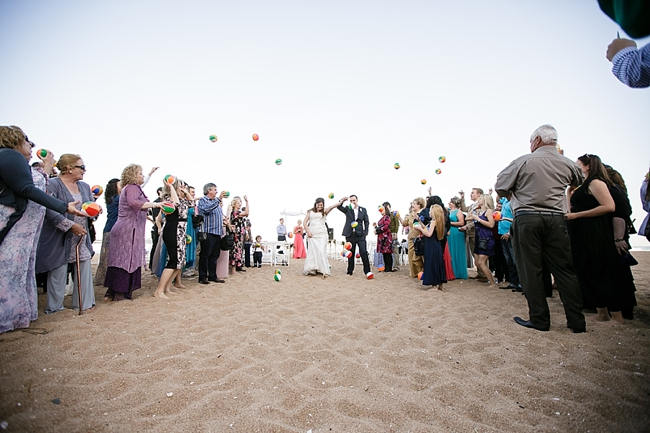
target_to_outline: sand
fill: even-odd
[[[354,276],[346,277],[343,263],[336,261],[330,279],[301,276],[302,262],[294,260],[289,267],[282,267],[282,281],[273,281],[273,268],[267,266],[230,277],[226,284],[198,285],[195,279],[186,281],[188,288],[168,301],[150,297],[156,281],[147,275],[134,301],[103,303],[103,288],[96,286],[98,305],[95,312],[80,316],[70,310],[47,316],[42,314],[29,330],[0,335],[0,421],[7,422],[7,431],[54,432],[400,432],[641,432],[650,430],[650,252],[636,252],[640,264],[634,268],[639,306],[636,320],[623,324],[596,322],[595,315],[587,315],[587,334],[573,334],[568,330],[557,292],[550,301],[552,323],[550,332],[531,331],[513,323],[513,315],[528,316],[524,296],[507,290],[492,289],[476,281],[454,281],[444,286],[446,291],[424,290],[403,271],[393,274],[378,274],[372,282],[364,279],[358,267]],[[46,299],[39,297],[41,309]]]

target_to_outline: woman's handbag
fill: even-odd
[[[234,247],[234,241],[235,243],[234,235],[232,232],[228,231],[225,236],[221,237],[220,248],[223,251],[228,251],[233,249]]]
[[[422,237],[418,237],[413,240],[413,246],[414,254],[417,256],[424,256],[424,243]]]

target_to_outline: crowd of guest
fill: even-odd
[[[0,296],[0,332],[28,326],[38,316],[35,273],[45,276],[47,291],[46,314],[62,311],[66,285],[71,278],[73,288],[72,307],[84,313],[95,309],[94,284],[106,286],[105,301],[132,299],[134,291],[142,287],[142,271],[148,267],[160,279],[152,295],[165,299],[186,287],[181,279],[197,275],[199,284],[224,283],[228,275],[246,272],[253,252],[253,267],[261,266],[261,236],[253,238],[248,197],[234,196],[224,210],[225,190],[219,193],[214,182],[204,185],[202,198],[196,199],[195,189],[182,179],[166,179],[151,202],[142,189],[156,169],[145,178],[141,165],[131,164],[124,168],[120,177],[107,181],[104,196],[107,219],[103,232],[99,264],[93,279],[90,262],[94,252],[90,235],[94,218],[82,209],[82,203],[94,202],[98,197],[83,180],[87,169],[80,154],[62,154],[55,163],[51,151],[32,167],[28,165],[34,145],[20,128],[1,126],[0,131],[0,164],[3,187],[0,191],[0,281],[3,286]],[[531,269],[531,255],[517,240],[535,233],[516,234],[531,211],[561,218],[569,233],[571,264],[560,268],[551,261],[539,260],[544,296],[551,296],[555,281],[566,277],[566,272],[575,272],[580,294],[580,308],[597,313],[598,320],[632,320],[636,292],[630,268],[636,262],[630,254],[629,235],[634,232],[626,186],[619,173],[595,155],[585,154],[574,163],[561,160],[567,170],[568,196],[551,211],[523,207],[513,184],[504,186],[503,177],[514,176],[511,166],[500,174],[496,198],[477,187],[471,190],[469,205],[462,190],[446,204],[430,190],[428,197],[414,197],[404,217],[386,201],[380,206],[380,218],[373,225],[376,242],[374,266],[387,273],[401,270],[399,232],[406,236],[408,274],[419,281],[422,287],[441,290],[449,280],[475,278],[490,286],[524,293],[529,301],[544,310]],[[317,199],[304,221],[299,219],[292,231],[288,231],[282,218],[277,228],[278,241],[292,241],[294,259],[305,259],[305,274],[331,275],[325,251],[328,235],[326,215],[336,207],[347,216],[343,234],[353,247],[348,259],[348,275],[352,275],[356,259],[362,260],[365,276],[371,275],[365,240],[369,229],[367,211],[358,204],[358,197],[353,194],[326,208],[322,198]],[[556,136],[540,133],[531,139],[531,155],[541,152],[559,159]],[[151,254],[145,258],[145,229],[148,218],[153,224]],[[649,201],[647,174],[640,194],[646,211]],[[647,217],[639,233],[648,237]]]

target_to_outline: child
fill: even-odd
[[[253,267],[256,267],[261,268],[262,259],[263,251],[261,243],[261,235],[257,235],[255,239],[255,243],[253,246]]]

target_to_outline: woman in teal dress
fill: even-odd
[[[457,279],[467,279],[468,275],[466,263],[466,250],[465,233],[458,229],[466,224],[463,213],[459,209],[461,200],[457,197],[453,197],[449,204],[449,213],[451,226],[448,237],[449,249],[452,261],[452,266],[454,274]]]

